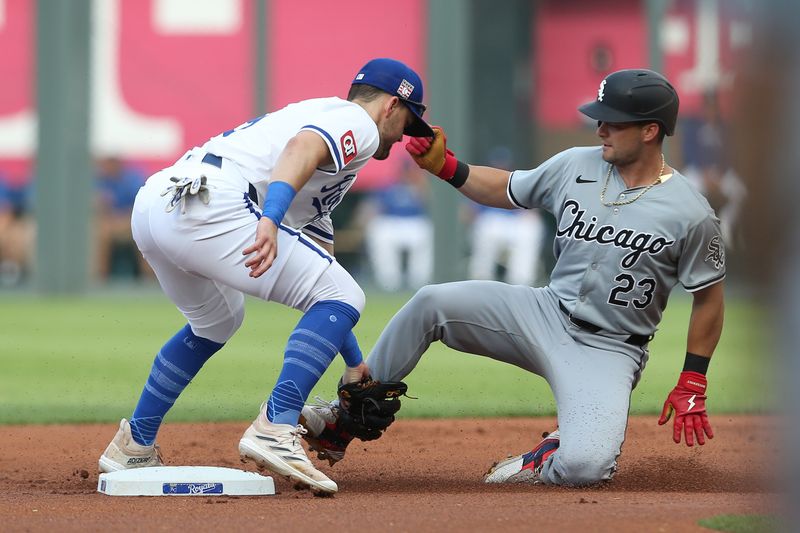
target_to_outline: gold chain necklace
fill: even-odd
[[[605,196],[610,180],[613,169],[613,164],[609,164],[609,168],[606,176],[605,183],[600,195],[600,199],[602,204],[606,207],[627,205],[633,203],[641,197],[654,186],[661,183],[661,179],[665,166],[665,159],[662,152],[661,157],[662,162],[658,177],[655,181],[643,189],[641,192],[631,199],[622,201],[605,202]]]

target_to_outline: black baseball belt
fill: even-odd
[[[566,307],[563,302],[559,301],[559,307],[561,311],[567,315],[569,321],[576,326],[591,333],[599,333],[604,330],[602,328],[592,323],[573,316]],[[649,335],[633,334],[623,341],[627,344],[641,347],[646,345],[654,338],[653,334]]]
[[[202,162],[216,167],[220,169],[222,168],[222,162],[223,158],[214,154],[210,153],[206,153],[202,158]],[[257,192],[253,184],[250,182],[249,187],[248,194],[253,202],[257,205],[259,205],[258,196]]]

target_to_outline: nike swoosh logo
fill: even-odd
[[[576,183],[595,183],[598,181],[596,180],[588,180],[582,179],[582,175],[579,175],[576,179]]]

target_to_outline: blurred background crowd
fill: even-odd
[[[409,158],[385,182],[372,187],[357,188],[335,214],[337,255],[362,282],[384,291],[412,290],[432,282],[434,234],[430,211],[436,207],[429,190],[429,176],[414,165]],[[508,210],[486,207],[464,199],[454,222],[470,229],[462,256],[469,279],[496,279],[515,284],[531,285],[545,283],[554,229],[547,214],[538,211]],[[139,164],[116,155],[97,157],[93,176],[92,199],[90,276],[96,284],[142,282],[155,282],[152,273],[138,252],[131,236],[130,219],[135,196],[148,175]],[[708,114],[683,118],[682,164],[673,163],[702,190],[720,217],[729,249],[733,253],[742,243],[737,231],[742,204],[747,193],[744,184],[730,165],[724,140],[726,132],[713,95],[708,95]],[[15,181],[0,173],[0,289],[29,285],[34,263],[37,226],[35,215],[35,176]],[[516,169],[511,149],[498,145],[490,151],[484,164],[510,170]]]
[[[445,79],[445,93],[458,87],[437,65],[431,28],[437,6],[425,0],[410,0],[399,13],[378,1],[365,10],[358,0],[333,3],[245,0],[88,0],[91,19],[88,137],[92,158],[87,271],[92,286],[113,283],[156,283],[131,240],[129,220],[135,194],[148,175],[212,136],[265,111],[311,96],[345,95],[354,69],[370,56],[397,56],[425,74],[424,79]],[[678,132],[667,144],[669,164],[683,171],[707,197],[722,221],[730,257],[744,253],[740,217],[749,190],[732,165],[730,121],[738,60],[751,49],[755,3],[744,0],[618,0],[600,3],[589,0],[510,1],[501,8],[490,2],[474,0],[460,4],[466,21],[487,35],[464,42],[468,83],[467,115],[452,134],[451,145],[465,160],[511,169],[532,167],[566,146],[595,144],[594,125],[584,122],[574,108],[594,97],[598,82],[609,72],[627,67],[650,67],[665,73],[675,84],[682,98]],[[545,284],[552,261],[553,222],[544,213],[485,209],[464,200],[437,220],[442,195],[398,147],[387,162],[369,165],[335,213],[337,258],[366,286],[388,291],[414,289],[445,277],[498,279],[521,284]],[[48,228],[37,208],[38,188],[48,187],[36,164],[37,57],[35,51],[37,4],[36,0],[0,0],[0,48],[13,51],[0,95],[0,290],[33,286],[38,236]],[[437,83],[428,81],[429,120],[454,130],[452,122],[429,88]],[[442,238],[452,233],[447,261],[460,267],[443,270],[436,268]],[[330,34],[331,23],[359,29],[357,35]],[[331,60],[307,52],[324,46],[338,50]],[[301,36],[286,21],[303,21]],[[735,259],[730,268],[734,280],[738,273]]]

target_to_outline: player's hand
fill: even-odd
[[[675,443],[680,443],[682,433],[684,433],[686,445],[690,447],[694,445],[695,436],[699,445],[705,444],[705,436],[713,439],[713,432],[706,413],[705,401],[706,397],[705,393],[707,384],[706,376],[697,372],[684,371],[681,374],[677,385],[670,393],[664,405],[661,416],[658,421],[658,425],[664,425],[675,412],[675,418],[673,424],[673,439]]]
[[[455,173],[457,162],[453,152],[447,149],[446,144],[446,136],[443,130],[437,126],[432,126],[434,133],[434,138],[424,137],[410,137],[405,147],[418,166],[445,180],[451,179]]]
[[[357,367],[346,367],[345,371],[342,377],[342,383],[345,384],[358,382],[368,380],[372,374],[365,362],[362,361]]]
[[[245,267],[250,268],[249,276],[255,278],[259,277],[267,271],[272,265],[277,254],[277,233],[278,229],[275,225],[272,220],[267,217],[262,217],[258,223],[256,231],[256,238],[255,243],[242,251],[243,255],[250,256],[245,263]]]

